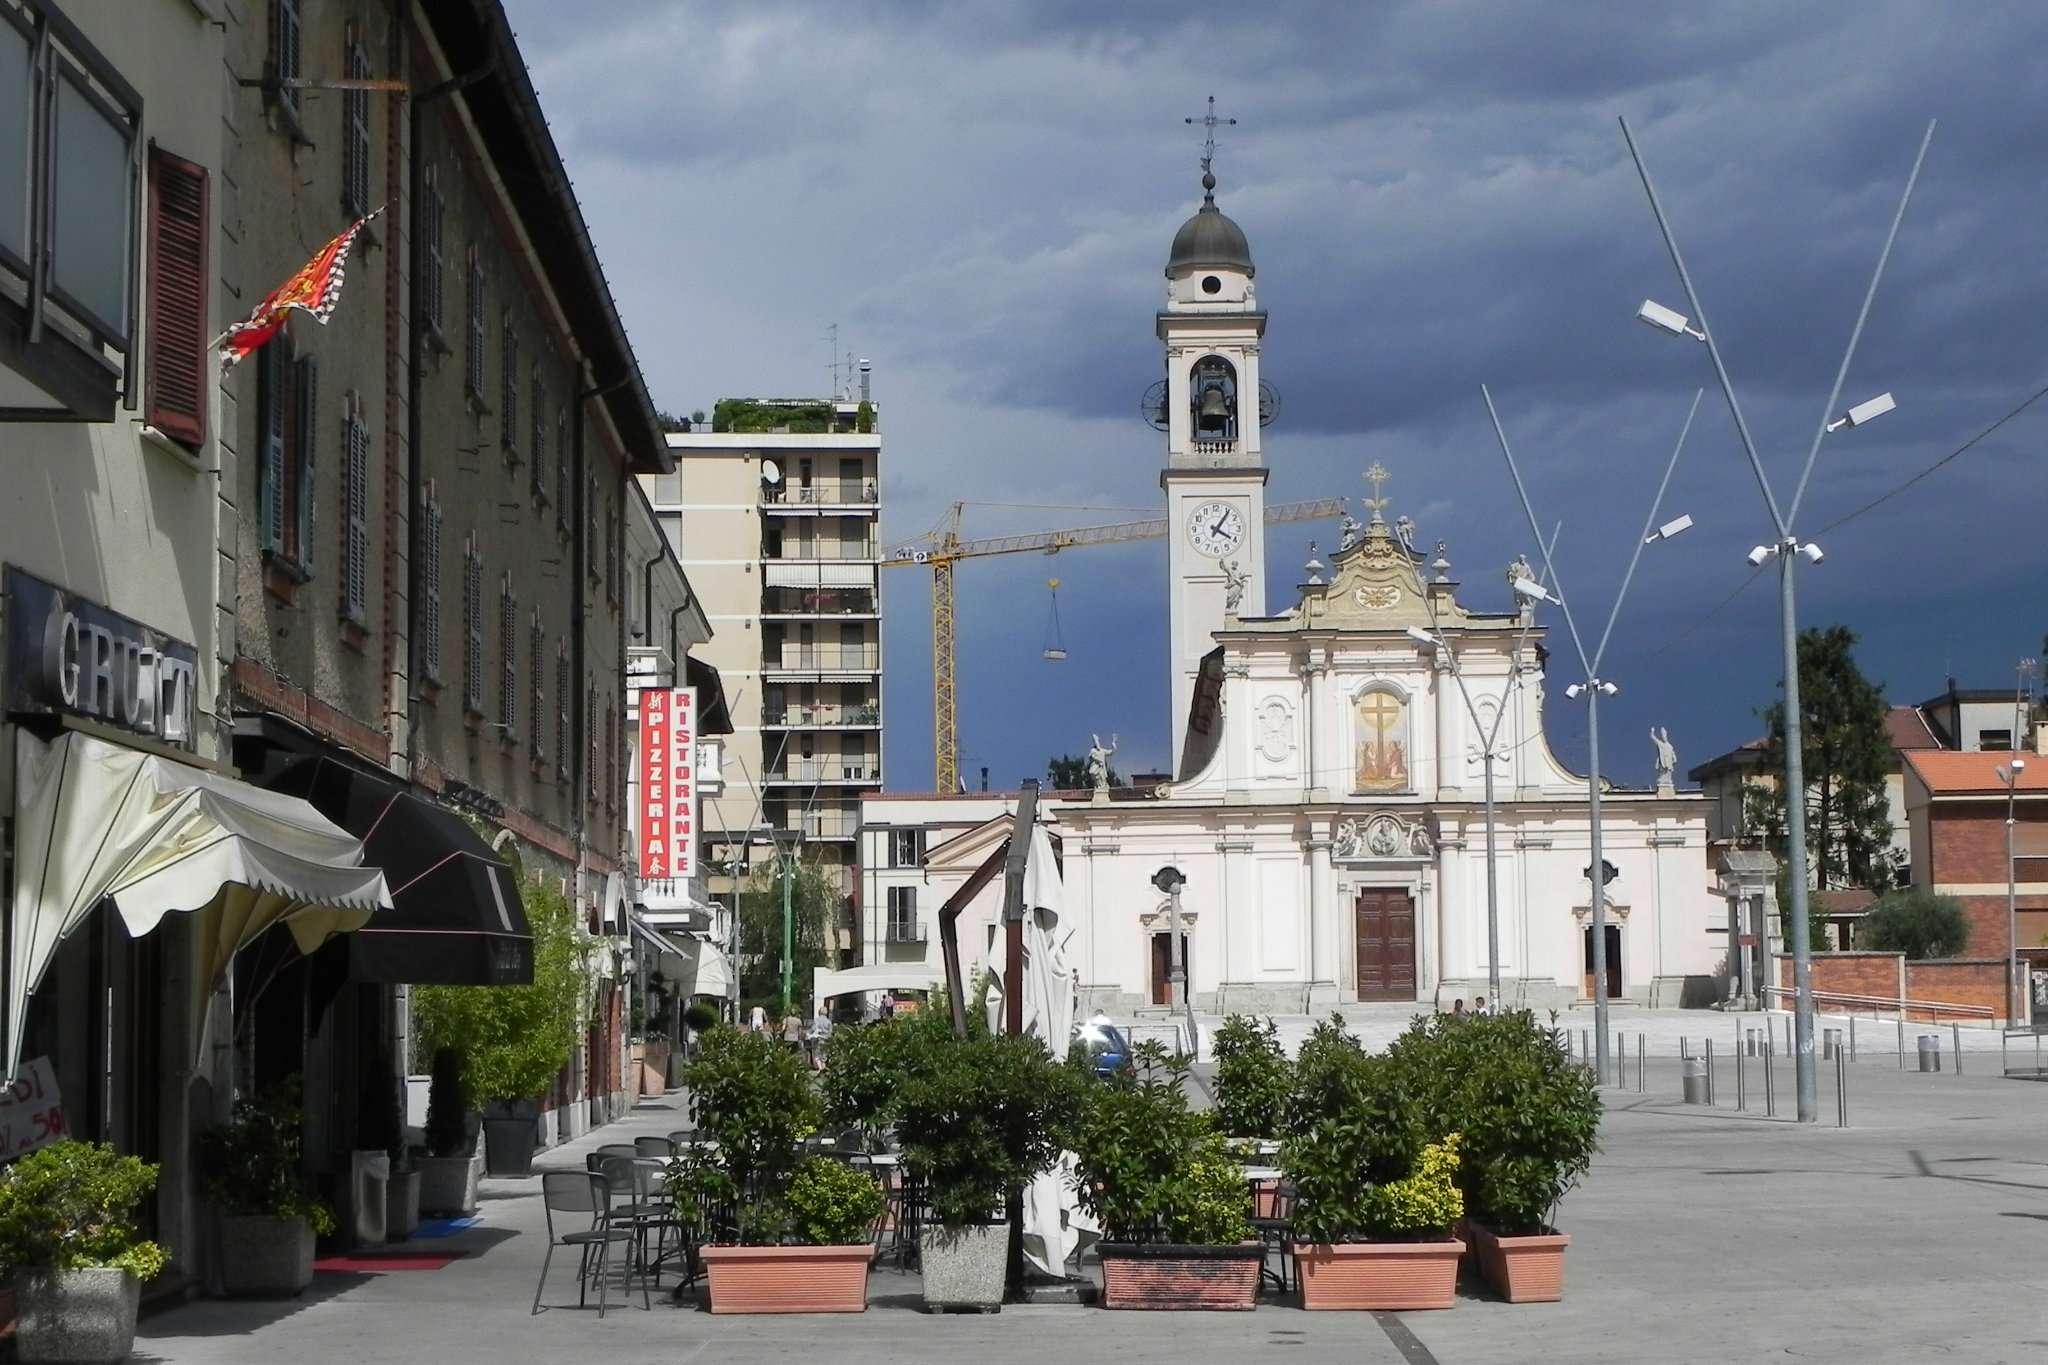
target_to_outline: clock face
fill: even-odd
[[[1201,554],[1218,559],[1239,549],[1244,542],[1245,526],[1243,515],[1237,507],[1221,501],[1209,501],[1199,505],[1190,513],[1187,524],[1187,535],[1190,546]]]

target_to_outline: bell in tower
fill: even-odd
[[[1213,355],[1203,358],[1193,369],[1190,388],[1195,430],[1202,438],[1219,441],[1235,440],[1237,423],[1237,401],[1235,371],[1228,361]]]

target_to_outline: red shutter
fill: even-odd
[[[208,175],[204,168],[152,146],[149,189],[149,270],[148,315],[145,339],[146,422],[174,439],[194,447],[204,444],[208,367],[207,288]]]

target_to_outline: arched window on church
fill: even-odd
[[[1391,687],[1375,686],[1360,691],[1353,700],[1355,764],[1354,789],[1359,792],[1391,792],[1411,790],[1407,698]]]
[[[1198,442],[1234,443],[1238,435],[1238,398],[1236,369],[1229,361],[1212,353],[1198,360],[1191,371],[1189,392],[1194,439]]]

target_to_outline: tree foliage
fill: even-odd
[[[1881,687],[1864,676],[1854,660],[1855,633],[1842,625],[1804,629],[1798,643],[1809,884],[1824,887],[1866,886],[1880,890],[1891,885],[1897,868],[1890,856],[1891,826],[1885,780],[1894,754],[1885,725],[1886,706]],[[1783,857],[1786,822],[1785,794],[1781,780],[1769,787],[1753,783],[1745,793],[1745,819]],[[1785,756],[1785,715],[1782,697],[1759,712],[1768,727],[1762,762],[1765,773],[1782,774]]]
[[[1075,1134],[1075,1188],[1080,1203],[1101,1223],[1106,1240],[1117,1242],[1163,1241],[1186,1244],[1233,1244],[1250,1238],[1250,1192],[1241,1168],[1208,1114],[1191,1110],[1183,1084],[1190,1065],[1184,1057],[1168,1057],[1156,1040],[1136,1045],[1133,1068],[1089,1087]]]
[[[742,1002],[780,1002],[783,952],[783,865],[779,862],[756,868],[738,898],[735,928]],[[833,920],[846,899],[836,873],[818,857],[795,859],[790,887],[793,1005],[809,1000],[814,968],[835,966],[836,955],[830,943]]]
[[[133,1156],[118,1155],[109,1145],[63,1140],[39,1149],[0,1170],[0,1274],[96,1267],[126,1268],[145,1281],[160,1271],[165,1261],[163,1249],[141,1236],[134,1214],[157,1184],[158,1167]]]
[[[1293,1083],[1293,1069],[1279,1040],[1277,1027],[1270,1017],[1262,1020],[1246,1015],[1230,1015],[1214,1035],[1215,1083],[1215,1112],[1219,1128],[1228,1136],[1243,1138],[1271,1137],[1279,1131]]]
[[[684,1072],[693,1126],[716,1146],[692,1146],[669,1167],[669,1189],[687,1206],[699,1201],[727,1211],[709,1231],[714,1240],[754,1245],[776,1245],[792,1231],[787,1196],[798,1166],[802,1140],[816,1130],[822,1111],[808,1072],[799,1055],[771,1036],[721,1025],[704,1035]]]
[[[1068,1144],[1089,1084],[1085,1075],[1055,1059],[1039,1038],[1025,1036],[986,1036],[961,1040],[944,1031],[924,1034],[894,1104],[906,1168],[929,1189],[930,1209],[939,1222],[953,1230],[999,1218],[1008,1189],[1024,1185],[1053,1167]]]
[[[449,1046],[461,1051],[467,1099],[474,1102],[531,1100],[542,1096],[580,1043],[589,1012],[589,974],[585,960],[586,936],[576,920],[575,908],[552,880],[535,878],[521,889],[533,940],[533,983],[522,986],[420,986],[413,993],[415,1021],[423,1046],[433,1052]]]
[[[1870,950],[1902,953],[1910,960],[1954,957],[1967,946],[1968,926],[1963,907],[1957,899],[1918,887],[1893,892],[1882,897],[1868,913],[1864,928],[1864,940]]]
[[[1047,775],[1049,789],[1057,791],[1070,791],[1087,790],[1093,785],[1087,771],[1087,759],[1085,755],[1063,754],[1048,758]],[[1108,784],[1114,788],[1124,786],[1124,779],[1112,763],[1108,765]]]

